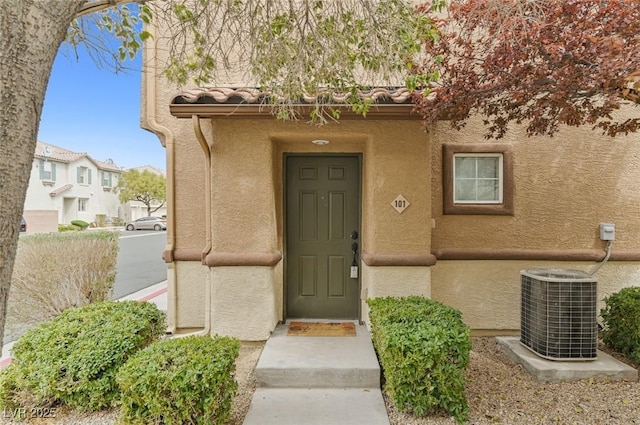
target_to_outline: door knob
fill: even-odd
[[[356,240],[358,239],[358,233],[355,229],[354,231],[352,231],[350,235],[351,239]]]

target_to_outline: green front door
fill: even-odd
[[[327,318],[358,319],[359,272],[352,274],[354,243],[360,246],[360,158],[356,156],[288,156],[286,160],[286,235],[286,313],[288,318]]]

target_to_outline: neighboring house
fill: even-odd
[[[133,221],[141,217],[148,216],[147,206],[143,202],[137,201],[128,201],[124,206],[124,217],[125,221]],[[165,176],[164,171],[156,167],[149,165],[131,168],[137,170],[141,173],[147,171],[160,175]],[[151,205],[152,212],[151,215],[161,217],[167,215],[166,203],[159,208],[159,205]]]
[[[96,215],[103,214],[109,218],[122,217],[123,213],[122,208],[114,189],[123,170],[109,160],[105,162],[95,160],[86,153],[73,152],[54,145],[38,142],[37,145],[24,207],[24,214],[28,227],[28,232],[57,231],[57,224],[68,224],[74,220],[81,220],[91,223],[96,221]]]
[[[176,95],[152,62],[165,51],[161,48],[146,52],[148,67],[143,74],[142,125],[157,134],[167,150],[168,244],[164,256],[168,266],[170,331],[200,328],[206,332],[233,335],[246,340],[266,339],[278,321],[294,318],[368,319],[367,297],[422,294],[462,310],[464,321],[477,331],[514,333],[520,328],[521,271],[535,266],[592,270],[605,256],[606,242],[599,238],[600,223],[615,223],[616,237],[608,263],[597,272],[599,300],[623,287],[640,283],[640,145],[637,134],[613,140],[587,128],[563,129],[555,138],[529,137],[516,128],[500,141],[486,141],[481,119],[470,122],[462,131],[451,130],[445,121],[425,131],[405,91],[380,87],[363,94],[377,100],[366,118],[344,112],[339,123],[319,127],[300,122],[281,122],[271,118],[260,103],[263,94],[252,88],[214,88],[186,90]]]

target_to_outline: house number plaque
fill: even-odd
[[[407,208],[410,206],[410,202],[401,194],[400,193],[391,203],[392,207],[400,214]]]

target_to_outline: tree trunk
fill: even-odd
[[[3,343],[8,298],[19,233],[19,228],[35,150],[41,113],[47,85],[56,54],[76,13],[87,0],[2,0],[0,11],[0,348]]]

